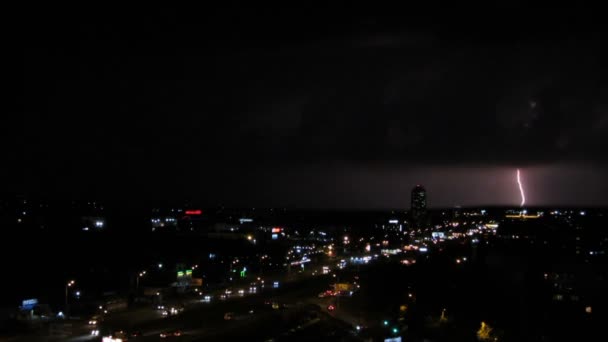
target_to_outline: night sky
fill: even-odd
[[[1,120],[2,187],[5,192],[64,198],[100,198],[132,201],[189,198],[208,205],[334,208],[408,208],[410,189],[418,183],[428,188],[430,206],[519,205],[520,199],[515,178],[517,168],[521,168],[529,205],[562,205],[599,206],[608,204],[608,98],[606,36],[601,11],[524,9],[514,5],[481,9],[417,9],[348,7],[318,7],[272,8],[234,6],[198,8],[17,8],[7,12],[5,47],[8,91]]]

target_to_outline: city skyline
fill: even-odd
[[[0,341],[165,341],[437,341],[590,341],[606,334],[608,291],[608,26],[604,9],[571,4],[567,7],[527,6],[522,2],[455,3],[447,7],[378,2],[281,3],[202,2],[190,9],[184,4],[49,4],[11,3],[4,7],[6,88],[0,120],[0,221],[1,237]]]

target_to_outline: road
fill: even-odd
[[[264,290],[254,294],[234,297],[224,301],[214,299],[212,303],[203,303],[199,300],[191,300],[186,303],[184,311],[176,316],[164,317],[151,306],[133,308],[123,312],[109,313],[99,327],[88,326],[85,321],[74,321],[71,339],[51,338],[47,336],[25,336],[10,341],[46,341],[53,340],[82,341],[99,341],[102,337],[89,335],[92,329],[99,329],[102,336],[118,330],[139,331],[143,334],[134,341],[159,341],[159,333],[179,328],[183,333],[179,340],[186,341],[194,341],[203,339],[207,341],[246,338],[250,340],[266,340],[271,339],[284,340],[292,337],[296,339],[306,336],[315,336],[323,331],[331,332],[342,336],[350,336],[353,330],[350,320],[345,324],[335,318],[341,314],[327,315],[326,305],[317,298],[317,294],[326,290],[334,280],[330,275],[313,275],[308,274],[280,278],[280,287],[276,289],[266,286]],[[235,320],[225,320],[223,315],[228,312],[234,312]],[[273,302],[287,306],[277,310],[271,307]]]

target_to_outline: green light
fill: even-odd
[[[392,331],[395,335],[398,331],[398,330],[395,326],[392,330]]]
[[[190,269],[191,270],[186,270],[186,276],[192,276],[192,270]]]
[[[177,274],[178,277],[183,277],[184,276],[184,272],[182,271],[178,271]]]
[[[383,323],[384,326],[386,326],[390,323],[386,320],[384,320]]]

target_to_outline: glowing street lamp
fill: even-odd
[[[74,280],[71,280],[67,282],[65,288],[65,311],[68,318],[69,316],[68,296],[69,288],[71,288],[73,285],[74,287],[75,281]]]
[[[139,279],[144,276],[145,276],[146,272],[145,270],[141,272],[136,276],[136,294],[138,293],[139,283]]]

